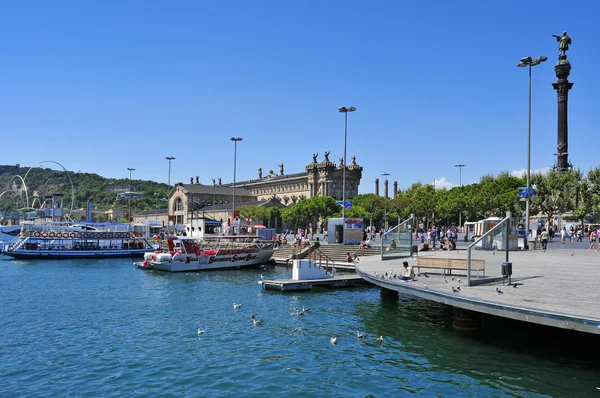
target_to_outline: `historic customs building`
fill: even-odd
[[[271,170],[265,176],[259,167],[257,178],[252,180],[236,182],[235,195],[235,204],[236,208],[244,206],[286,206],[294,204],[301,199],[317,196],[331,196],[337,200],[342,200],[343,172],[343,158],[337,164],[329,160],[329,152],[325,152],[324,158],[321,162],[317,161],[318,154],[313,154],[313,161],[305,167],[305,172],[290,174],[285,174],[283,164],[279,164],[279,174]],[[213,180],[212,185],[201,185],[197,176],[195,182],[192,178],[189,184],[178,183],[170,190],[168,202],[168,213],[170,217],[169,225],[177,224],[181,225],[189,222],[191,218],[207,218],[219,221],[227,221],[233,219],[233,184],[223,184],[219,181]],[[351,164],[346,167],[346,197],[350,199],[357,195],[363,168],[357,164],[353,155]],[[148,212],[149,214],[140,214],[136,216],[136,221],[142,221],[150,217],[156,220],[157,212]],[[277,228],[281,228],[281,220],[277,220],[277,225],[270,225]]]

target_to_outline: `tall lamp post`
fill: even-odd
[[[128,222],[131,223],[131,185],[132,171],[136,170],[134,169],[136,168],[127,168],[127,169],[129,172],[129,184],[128,195],[129,201]]]
[[[346,194],[345,196],[346,184],[346,159],[347,137],[348,113],[356,111],[356,107],[339,107],[338,109],[340,113],[345,113],[344,141],[343,174],[342,200],[342,219],[345,220]]]
[[[388,199],[388,176],[391,174],[389,173],[382,173],[382,177],[383,175],[385,178],[385,198]],[[387,230],[388,225],[387,216],[387,207],[385,207],[384,210],[384,225]]]
[[[465,164],[454,164],[456,165],[454,166],[459,168],[459,184],[462,188],[462,168],[466,166]],[[462,209],[459,209],[459,228],[462,228]]]
[[[241,137],[231,137],[230,140],[234,142],[234,164],[233,185],[233,197],[232,201],[233,203],[233,207],[232,205],[233,210],[232,215],[234,221],[235,219],[235,199],[236,177],[236,172],[237,150],[237,143],[238,141],[242,141],[244,139]],[[235,235],[235,230],[236,229],[232,228],[232,234]]]
[[[171,174],[171,161],[177,159],[174,157],[169,156],[164,158],[168,161],[169,165],[168,172],[168,181],[169,191],[171,188],[170,180]],[[167,200],[167,205],[168,209],[167,214],[167,232],[169,228],[170,214],[170,208],[169,197],[169,193],[168,191]]]
[[[534,59],[530,56],[521,59],[517,66],[518,67],[528,67],[529,73],[528,96],[528,122],[527,155],[527,178],[526,209],[525,232],[525,249],[528,249],[529,225],[530,197],[530,172],[531,138],[531,101],[532,93],[531,95],[532,79],[532,67],[540,64],[548,59],[545,55]]]

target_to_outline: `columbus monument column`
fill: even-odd
[[[566,52],[571,44],[571,40],[566,31],[561,35],[553,35],[559,43],[559,52],[558,61],[555,67],[555,73],[557,78],[557,82],[552,84],[554,89],[557,91],[558,113],[557,161],[558,172],[564,172],[570,169],[568,158],[568,93],[574,83],[568,81],[568,77],[570,73],[571,67],[569,60],[567,58]]]

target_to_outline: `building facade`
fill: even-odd
[[[272,169],[264,176],[261,168],[257,169],[258,175],[256,179],[236,182],[235,189],[235,207],[250,206],[275,206],[279,204],[286,206],[293,205],[299,200],[317,196],[331,196],[337,200],[342,200],[343,192],[343,158],[337,164],[329,160],[329,152],[325,152],[324,160],[317,162],[318,153],[313,155],[313,161],[305,167],[305,172],[290,174],[285,174],[284,165],[280,163],[278,175]],[[168,207],[169,223],[179,225],[188,223],[190,217],[204,217],[222,221],[227,221],[235,218],[233,212],[233,184],[222,184],[221,180],[217,181],[213,179],[212,185],[202,185],[196,176],[196,180],[190,177],[190,184],[177,183],[169,192]],[[346,167],[346,199],[350,199],[357,195],[363,168],[357,164],[353,155],[351,164]],[[239,216],[236,210],[235,217]]]

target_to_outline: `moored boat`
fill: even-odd
[[[15,258],[31,259],[96,258],[111,258],[143,256],[148,250],[155,248],[149,241],[146,233],[140,230],[130,231],[131,226],[127,224],[111,223],[74,223],[53,222],[49,223],[23,223],[20,233],[4,250],[4,254]]]
[[[263,241],[260,236],[226,236],[207,238],[201,241],[191,237],[177,236],[167,236],[168,252],[162,252],[146,253],[149,257],[148,264],[152,266],[157,270],[172,272],[183,272],[205,270],[225,269],[246,267],[265,263],[269,261],[275,250],[272,241]]]

